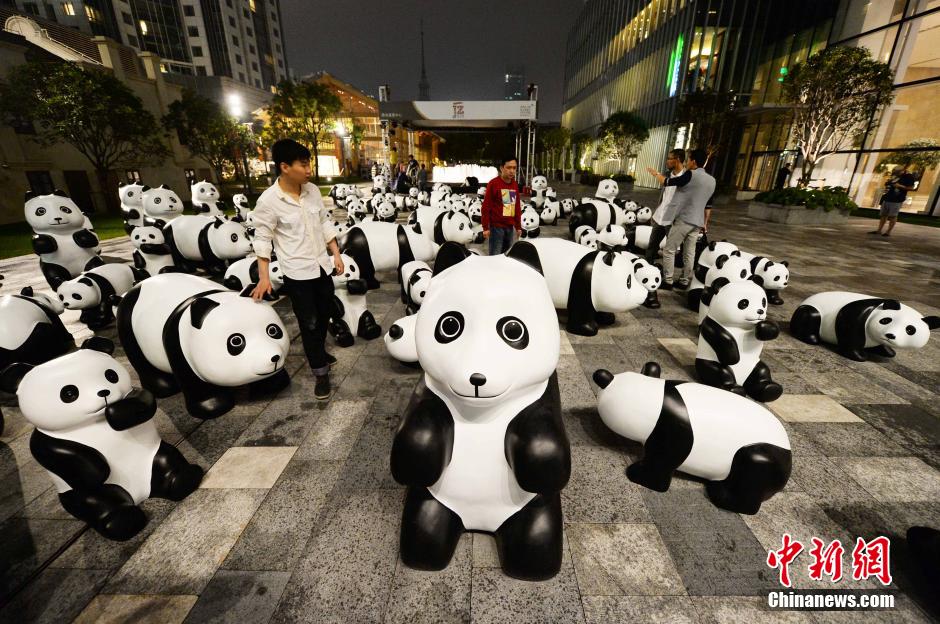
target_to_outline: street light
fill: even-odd
[[[226,97],[226,102],[229,113],[234,117],[240,118],[242,114],[242,99],[240,95],[236,93],[229,93]]]

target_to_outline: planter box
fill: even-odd
[[[802,206],[788,206],[751,201],[748,206],[748,216],[758,219],[782,224],[795,225],[836,224],[848,222],[848,212],[834,210],[827,212],[821,209],[808,209]]]

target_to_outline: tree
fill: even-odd
[[[692,129],[687,139],[689,144],[705,150],[707,155],[705,166],[717,154],[727,148],[740,122],[735,110],[735,94],[707,89],[686,94],[679,104],[676,115],[676,127],[685,126]]]
[[[875,169],[880,173],[886,173],[897,166],[903,166],[917,171],[921,175],[929,169],[936,167],[940,162],[940,143],[933,139],[921,138],[912,141],[902,146],[900,151],[891,152],[884,156]]]
[[[803,157],[800,185],[808,185],[815,167],[826,157],[851,145],[881,108],[890,104],[893,98],[894,73],[887,64],[872,58],[867,48],[838,46],[825,49],[793,67],[783,82],[783,100],[794,105],[792,135]]]
[[[342,103],[338,96],[326,86],[318,83],[297,82],[289,81],[282,82],[267,109],[269,120],[264,132],[266,143],[272,144],[278,139],[291,138],[309,147],[313,153],[314,177],[319,181],[318,158],[320,145],[327,137],[332,138],[336,115],[342,110]]]
[[[169,153],[157,121],[130,88],[106,71],[68,62],[30,62],[15,67],[9,72],[7,80],[0,83],[0,110],[7,119],[30,120],[38,132],[30,138],[44,147],[67,142],[91,162],[103,194],[107,213],[119,213],[116,181],[109,174],[118,165],[139,166],[142,162],[151,165],[161,163]]]
[[[560,154],[568,147],[571,142],[572,133],[570,129],[562,126],[557,128],[550,128],[541,133],[541,141],[545,149],[550,152],[551,156],[552,169],[556,169],[556,154]]]
[[[240,149],[245,147],[246,139],[242,128],[235,118],[228,114],[219,104],[188,89],[183,92],[182,98],[171,103],[162,121],[166,130],[175,132],[181,144],[185,146],[192,155],[206,161],[214,170],[218,181],[221,182],[224,165],[229,162],[237,171],[237,163]]]
[[[638,149],[649,137],[648,125],[645,120],[635,113],[628,111],[619,111],[609,116],[601,126],[599,130],[599,136],[601,140],[599,155],[604,158],[618,160],[620,167],[620,172],[623,172],[624,159],[637,153]]]

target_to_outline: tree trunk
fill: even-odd
[[[117,190],[117,183],[107,168],[96,168],[95,173],[104,202],[104,213],[108,215],[120,215],[120,202]]]
[[[801,188],[808,188],[810,183],[812,174],[815,168],[815,162],[804,156],[804,158],[801,167],[802,176],[798,183]]]
[[[318,161],[318,145],[316,139],[313,143],[313,148],[312,150],[313,154],[314,176],[316,182],[319,183],[320,179]]]

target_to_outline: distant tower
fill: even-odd
[[[418,101],[426,101],[430,100],[428,79],[426,74],[424,45],[423,28],[423,18],[420,22],[421,57],[421,76],[418,85]]]
[[[525,66],[507,67],[504,80],[504,100],[521,100],[528,99],[525,86]]]

